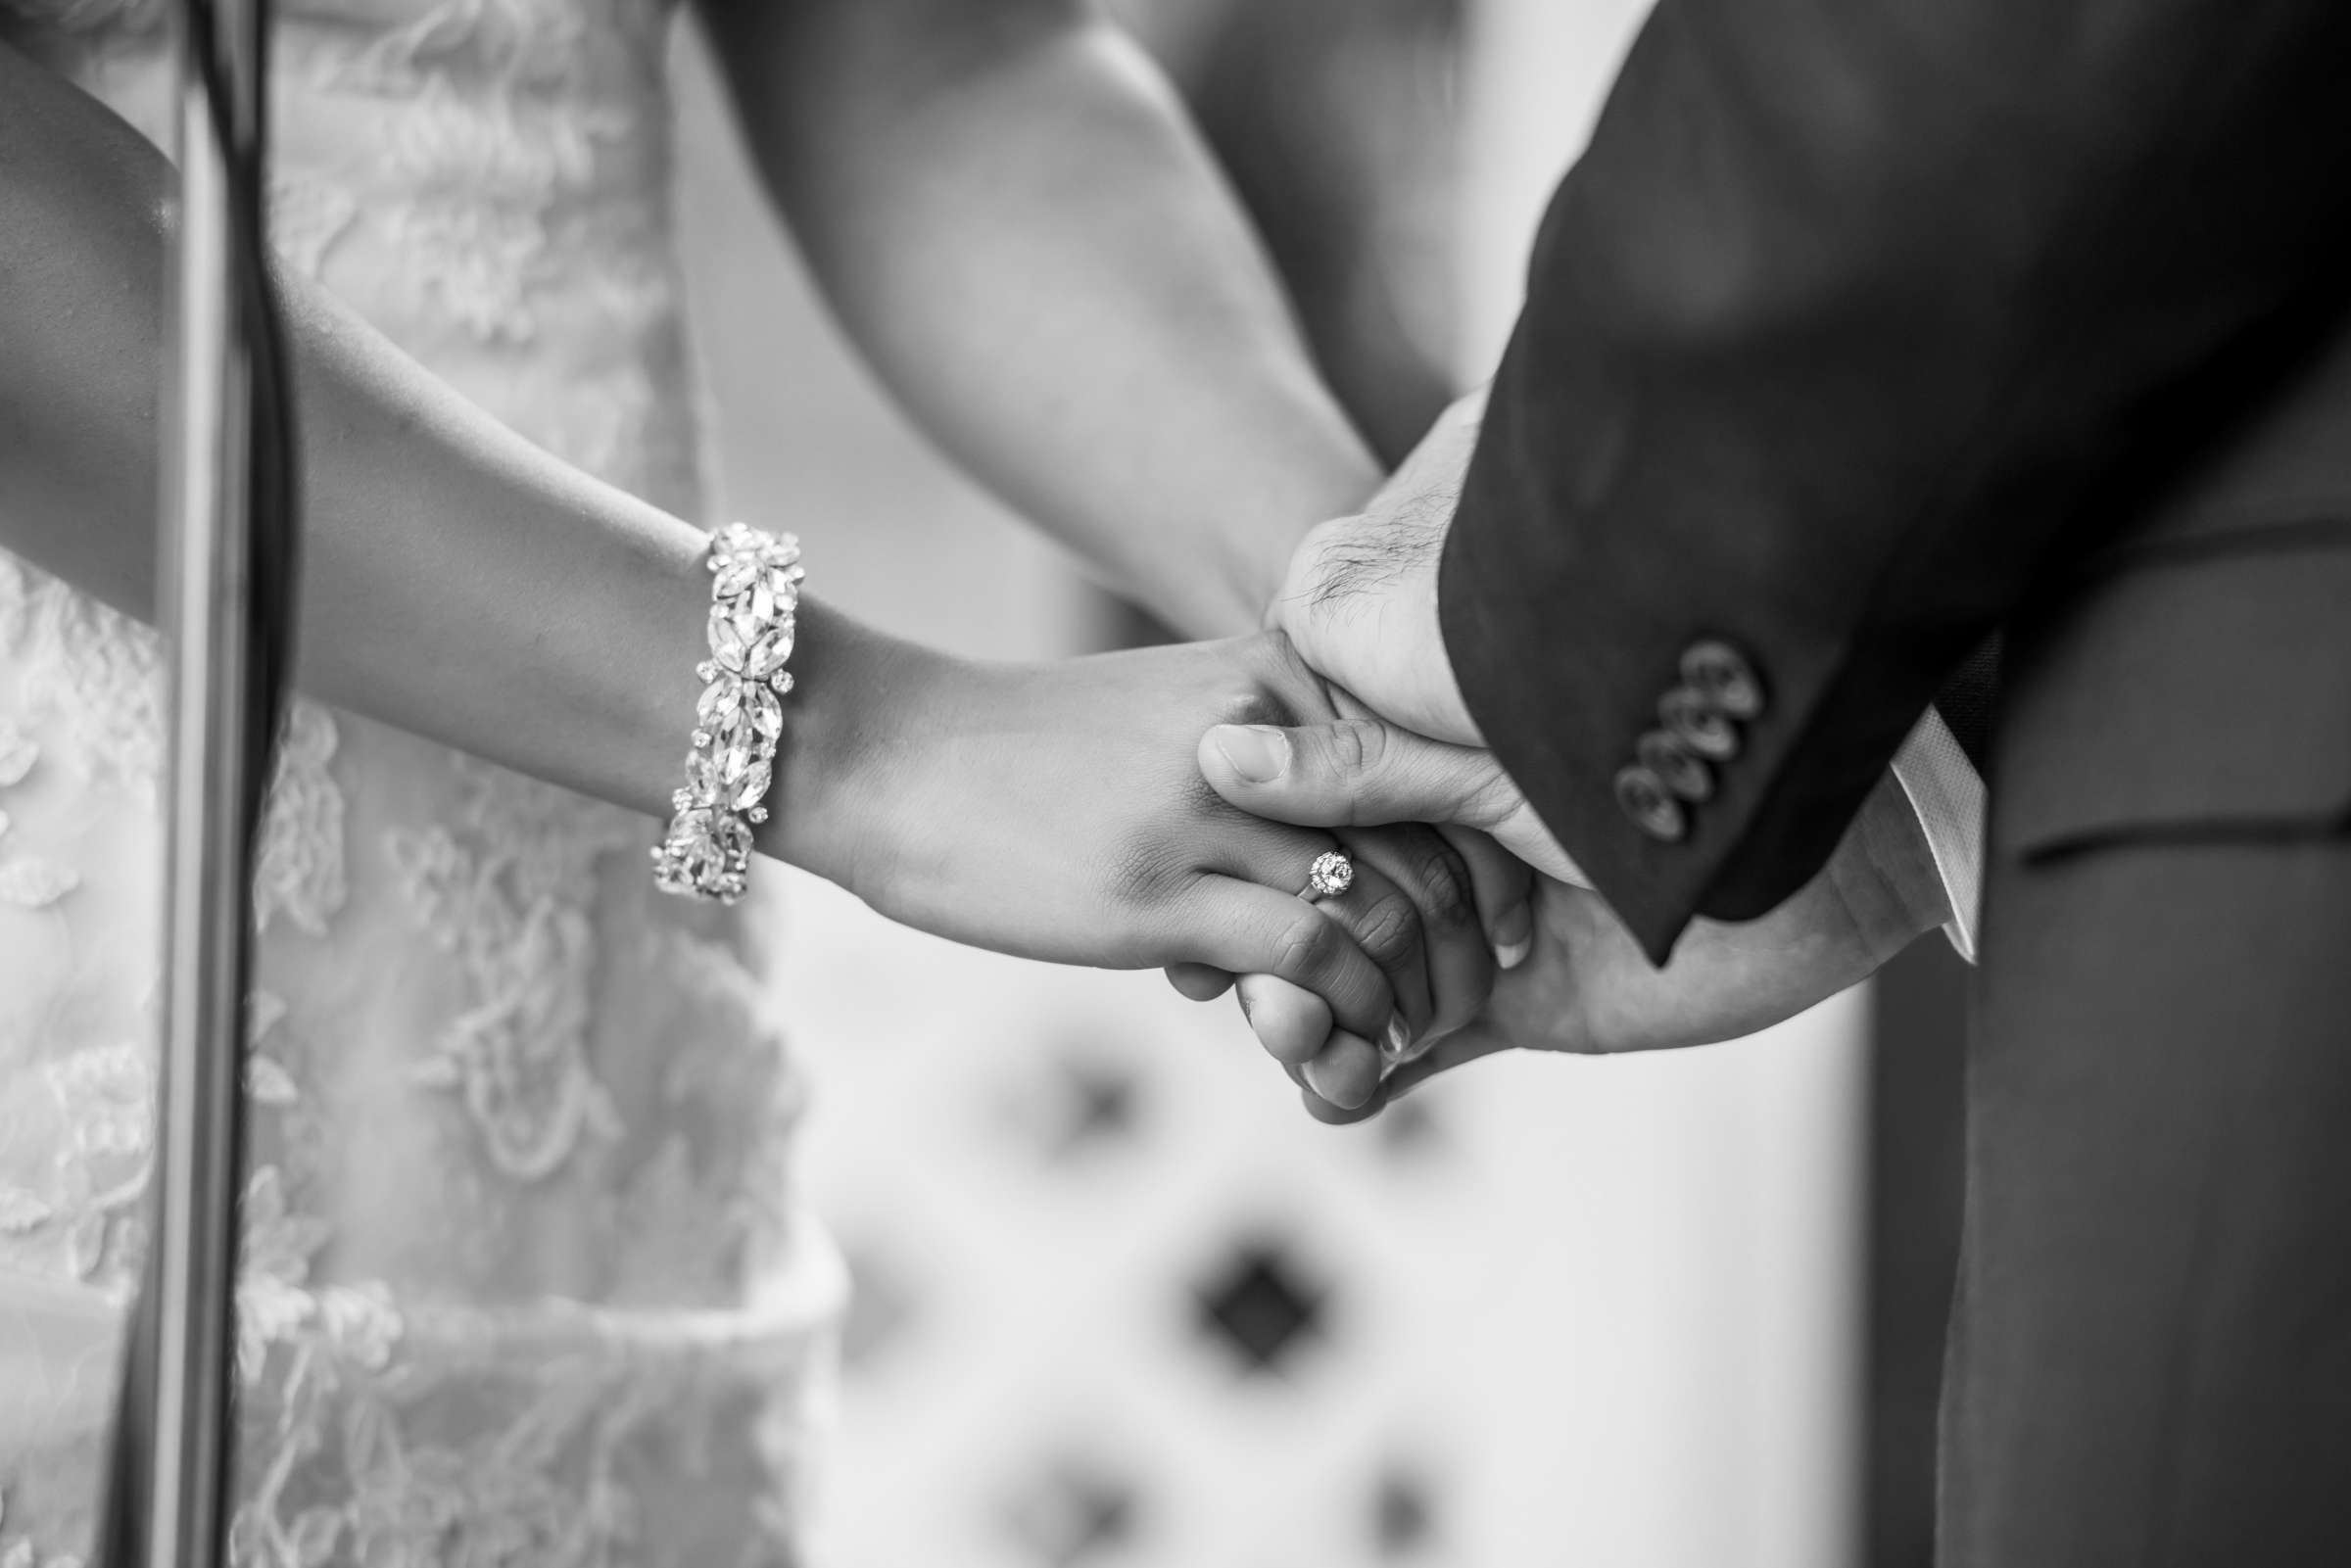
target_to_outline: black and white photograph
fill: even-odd
[[[2332,0],[0,0],[0,1568],[2330,1568],[2351,1560],[2351,14]]]

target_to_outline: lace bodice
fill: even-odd
[[[787,1562],[793,1460],[840,1285],[821,1236],[795,1215],[783,1160],[797,1094],[739,919],[654,895],[642,867],[655,825],[307,701],[292,712],[259,877],[241,1369],[247,1429],[237,1560],[260,1564]],[[698,514],[698,432],[670,228],[664,8],[648,0],[299,0],[278,8],[273,238],[284,256],[476,403],[556,454],[688,516]],[[148,631],[0,552],[0,1375],[37,1378],[19,1426],[0,1419],[0,1568],[70,1558],[85,1535],[115,1318],[140,1259],[154,1079],[159,659]],[[154,0],[0,0],[10,36],[156,135],[170,83]]]

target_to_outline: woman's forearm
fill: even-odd
[[[303,444],[305,567],[297,679],[309,692],[490,759],[637,809],[659,814],[682,776],[709,592],[700,530],[561,464],[472,406],[317,291],[293,278],[284,287]],[[154,600],[160,321],[170,169],[149,145],[86,96],[0,46],[0,546],[142,619]],[[833,724],[880,671],[904,665],[888,645],[810,604],[794,663],[807,673],[798,708],[809,735],[788,760],[772,847],[831,874],[826,758],[857,755],[855,730]]]
[[[1317,376],[1254,235],[1162,80],[1124,37],[1068,0],[705,0],[756,158],[840,317],[899,399],[944,446],[1014,504],[1086,555],[1113,585],[1190,636],[1227,635],[1257,625],[1298,537],[1315,522],[1355,508],[1378,483],[1374,462]]]
[[[1276,637],[1018,670],[974,667],[877,635],[802,599],[784,736],[759,844],[923,928],[1045,960],[1128,967],[1187,964],[1276,974],[1322,997],[1344,1028],[1374,1039],[1397,1012],[1388,979],[1353,936],[1287,892],[1328,838],[1252,821],[1201,795],[1191,758],[1199,732],[1237,713],[1305,711],[1321,693]],[[314,290],[289,279],[284,290],[302,441],[306,551],[297,679],[311,692],[491,760],[658,816],[685,776],[713,586],[699,530],[565,467],[477,410]],[[169,172],[152,149],[91,101],[0,47],[0,546],[138,616],[153,605],[161,290]]]

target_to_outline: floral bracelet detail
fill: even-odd
[[[715,575],[706,635],[712,657],[696,665],[696,675],[704,682],[687,763],[687,784],[673,794],[674,815],[661,843],[650,851],[657,884],[664,892],[732,905],[747,888],[753,826],[762,822],[784,722],[782,699],[793,682],[784,667],[793,648],[799,585],[804,577],[797,539],[791,534],[771,535],[735,522],[712,537],[706,567]]]

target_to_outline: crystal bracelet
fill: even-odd
[[[703,683],[687,766],[687,784],[673,794],[674,815],[661,843],[650,851],[657,884],[664,892],[732,905],[747,888],[753,825],[763,822],[783,722],[782,698],[793,683],[784,667],[793,648],[799,584],[804,577],[797,539],[791,534],[771,535],[735,522],[713,536],[706,566],[715,576],[706,635],[712,656],[696,667]]]

